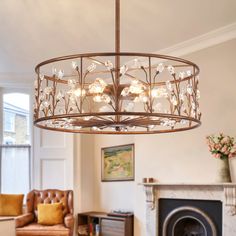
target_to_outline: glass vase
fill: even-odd
[[[227,157],[225,158],[219,159],[218,165],[217,182],[224,183],[232,182],[231,177],[230,171],[229,158]]]

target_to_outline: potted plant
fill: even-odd
[[[220,163],[219,176],[218,174],[219,180],[219,182],[232,182],[230,172],[229,159],[235,156],[236,156],[236,144],[233,137],[231,137],[222,133],[218,134],[220,135],[210,135],[206,137],[208,146],[210,151],[213,155],[216,158],[221,160]]]

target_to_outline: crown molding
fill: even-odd
[[[236,22],[233,23],[225,26],[209,32],[205,34],[196,37],[182,42],[167,48],[162,49],[155,52],[153,53],[156,54],[168,55],[170,56],[181,57],[198,51],[207,48],[211,47],[215,45],[229,41],[236,38]],[[146,66],[148,65],[148,61],[143,58],[139,58],[141,63]],[[152,62],[153,64],[157,64],[163,61],[163,59],[153,59]],[[126,62],[126,65],[133,67],[133,60]]]
[[[233,39],[236,38],[236,22],[233,23],[225,26],[209,32],[207,33],[185,41],[172,46],[158,51],[154,53],[161,54],[166,54],[177,57],[189,54],[209,47],[228,41]]]

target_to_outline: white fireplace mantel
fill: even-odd
[[[235,221],[236,213],[236,183],[163,183],[156,182],[152,183],[141,183],[138,185],[143,186],[146,196],[146,225],[147,235],[152,236],[158,235],[157,232],[158,223],[157,225],[158,209],[158,198],[172,198],[195,199],[218,200],[222,201],[223,207],[223,215],[224,225],[223,229],[224,233],[224,236],[228,235],[232,236],[235,233],[236,236],[236,227],[229,222]]]
[[[232,212],[232,214],[236,214],[236,183],[157,183],[153,182],[155,183],[141,183],[138,185],[143,185],[145,189],[146,195],[146,200],[147,204],[152,208],[150,209],[154,209],[157,196],[158,196],[158,190],[162,189],[171,188],[176,188],[176,187],[184,189],[187,188],[198,189],[200,188],[204,190],[204,189],[215,188],[221,188],[224,193],[225,200],[224,203],[227,206],[231,206],[235,207],[235,212]]]

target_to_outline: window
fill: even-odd
[[[4,122],[3,127],[4,127],[3,131],[3,143],[6,144],[29,144],[29,95],[17,93],[10,93],[8,94],[4,94],[3,99],[3,117]],[[14,141],[6,143],[4,140],[10,140],[10,139],[14,140]]]
[[[9,112],[4,109],[4,131],[7,132],[15,132],[15,114],[11,112]],[[5,105],[4,103],[4,107],[5,109]]]
[[[29,111],[29,95],[25,94],[17,93],[8,93],[1,95],[3,98],[3,102],[2,106],[3,112],[3,131],[1,135],[2,137],[2,145],[0,145],[0,152],[1,150],[0,159],[0,169],[0,192],[5,193],[27,193],[30,189],[30,160],[31,148],[30,144]]]

